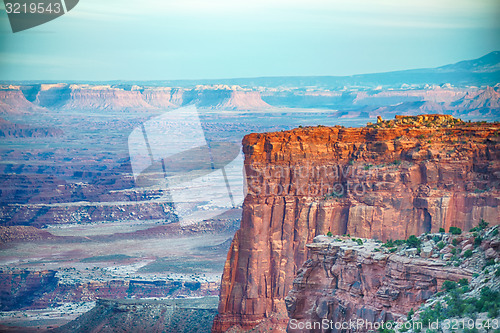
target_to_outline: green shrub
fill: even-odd
[[[439,236],[433,236],[432,240],[436,243],[439,243],[437,242],[441,241],[441,237]]]
[[[445,233],[445,229],[443,228],[439,228],[439,233]]]
[[[475,237],[474,241],[474,245],[475,247],[479,247],[481,244],[483,240],[484,239],[480,236],[476,236],[478,237]]]
[[[458,244],[458,240],[457,239],[453,239],[452,242],[453,246],[459,245]]]
[[[392,239],[390,239],[384,244],[383,245],[383,246],[388,248],[393,247],[394,247],[394,244]]]
[[[430,307],[426,309],[422,312],[420,314],[420,319],[422,322],[424,327],[429,325],[430,322],[434,322],[439,319],[441,319],[441,314],[442,306],[440,302],[437,302],[434,306],[434,308],[430,308]]]
[[[486,229],[488,226],[490,224],[483,219],[482,218],[478,226],[481,230],[482,230]]]
[[[416,247],[420,246],[421,242],[415,235],[411,235],[406,242],[410,247]]]
[[[356,239],[357,244],[359,245],[363,245],[363,243],[362,239]]]
[[[448,292],[457,288],[457,283],[452,281],[447,280],[443,282],[442,289]]]
[[[449,233],[453,234],[454,235],[459,235],[463,232],[462,231],[460,228],[456,227],[453,227],[453,226],[449,228]]]
[[[332,237],[333,235],[331,231],[328,231],[327,234],[328,237]]]
[[[488,260],[487,260],[484,267],[490,266],[495,264],[495,260],[494,259],[490,259]]]
[[[471,249],[469,249],[465,251],[463,255],[463,257],[468,258],[472,257],[473,253]]]
[[[442,307],[441,302],[436,303],[433,308],[428,308],[421,312],[420,317],[424,324],[428,324],[429,321],[433,321],[456,317],[463,317],[467,315],[474,317],[475,313],[488,312],[488,315],[491,319],[497,317],[500,309],[500,292],[491,290],[490,288],[486,287],[482,289],[478,298],[462,298],[463,294],[469,291],[468,286],[462,286],[461,288],[457,288],[457,284],[451,281],[445,281],[443,284],[443,289],[446,289],[445,299],[447,307]],[[436,296],[443,293],[443,292],[437,293]]]
[[[412,315],[413,316],[415,312],[414,311],[412,307],[410,311],[409,311],[407,315],[407,319],[408,321],[412,319]]]
[[[441,241],[438,243],[437,244],[438,249],[442,250],[445,246],[445,243]]]
[[[386,325],[384,325],[380,327],[379,326],[378,331],[380,333],[395,333],[395,330],[387,328]],[[394,325],[390,326],[392,327],[396,326]],[[391,322],[390,320],[388,323]]]
[[[499,310],[499,308],[498,304],[492,304],[488,311],[488,317],[493,318],[499,317],[498,316]]]
[[[462,286],[466,286],[470,283],[469,282],[467,278],[463,278],[459,280],[458,283]]]

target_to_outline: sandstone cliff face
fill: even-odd
[[[340,324],[361,319],[367,323],[384,322],[406,318],[406,314],[412,309],[417,309],[421,303],[428,299],[441,288],[442,283],[447,280],[455,282],[464,278],[469,280],[472,276],[472,271],[456,267],[445,266],[446,262],[439,259],[410,258],[396,254],[383,253],[373,251],[381,245],[371,241],[365,241],[362,246],[348,239],[340,240],[318,235],[313,244],[306,245],[310,251],[310,258],[297,273],[293,288],[286,300],[291,320],[288,332],[323,332],[318,323],[331,322]],[[370,329],[368,325],[360,328],[356,331],[364,332]],[[311,329],[315,324],[317,329]]]
[[[142,96],[145,101],[150,105],[162,109],[167,109],[172,108],[177,106],[173,98],[173,93],[176,91],[172,88],[160,88],[156,89],[146,89],[142,92]]]
[[[24,308],[32,305],[36,300],[40,298],[45,294],[52,291],[56,288],[58,281],[56,276],[56,271],[49,270],[47,271],[31,272],[26,270],[27,271],[14,271],[8,272],[0,271],[0,310],[5,311],[16,309]]]
[[[202,108],[230,110],[252,110],[272,107],[262,100],[259,91],[245,90],[237,86],[199,86],[195,88],[147,87],[132,86],[128,87],[105,85],[100,86],[90,85],[63,85],[41,85],[30,90],[25,88],[27,95],[33,95],[35,104],[49,108],[60,109],[93,110],[127,111],[132,110],[140,111],[155,110],[163,110],[193,104]],[[30,105],[19,89],[17,93]],[[3,97],[0,90],[0,103],[2,103]],[[12,90],[11,94],[16,92]]]
[[[128,91],[120,89],[104,87],[100,89],[97,87],[76,87],[70,87],[71,91],[66,102],[60,107],[64,109],[77,109],[90,110],[94,109],[101,110],[114,110],[137,109],[139,110],[151,108],[151,106],[143,100],[140,91]]]
[[[17,87],[10,87],[7,89],[0,89],[0,114],[12,115],[27,114],[36,111],[42,110],[42,108],[36,106],[28,101],[23,94],[21,90]]]
[[[290,289],[297,269],[306,259],[306,244],[311,243],[315,236],[331,232],[335,234],[349,234],[367,238],[390,239],[405,239],[409,236],[455,226],[468,230],[482,218],[493,224],[499,224],[499,206],[500,148],[498,135],[500,124],[466,124],[447,117],[428,117],[424,119],[399,120],[360,128],[323,127],[298,129],[277,133],[251,134],[243,139],[248,189],[248,194],[244,202],[241,228],[236,234],[228,255],[221,286],[219,314],[214,322],[213,332],[224,331],[235,325],[248,330],[275,313],[286,313],[284,300]]]

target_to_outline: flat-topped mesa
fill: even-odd
[[[219,314],[214,322],[213,332],[224,331],[236,325],[248,330],[265,320],[274,320],[274,314],[286,314],[284,299],[290,290],[295,274],[306,258],[306,244],[311,243],[315,236],[329,232],[339,235],[346,234],[367,238],[388,239],[406,239],[410,236],[456,226],[468,231],[483,218],[491,224],[500,224],[500,123],[456,123],[445,126],[434,127],[405,125],[388,128],[369,126],[361,128],[325,127],[306,127],[283,132],[250,134],[243,139],[248,190],[243,207],[241,226],[235,236],[227,258],[221,286]],[[286,328],[286,319],[281,324]]]

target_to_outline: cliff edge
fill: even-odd
[[[456,234],[458,229],[453,229],[453,234],[440,233],[426,234],[403,241],[390,241],[384,244],[379,241],[341,237],[317,236],[312,244],[308,244],[309,258],[299,270],[292,290],[286,298],[290,319],[287,332],[361,332],[374,331],[384,323],[397,322],[401,332],[406,328],[429,327],[429,321],[436,323],[445,319],[482,318],[476,322],[498,318],[499,273],[490,274],[498,270],[499,246],[498,227],[483,230],[487,223],[483,221],[483,228],[476,227],[474,232]],[[480,302],[477,298],[486,292],[491,295]],[[450,295],[445,293],[454,290]],[[440,301],[445,301],[441,307]]]
[[[311,243],[316,236],[328,233],[386,240],[391,239],[406,239],[410,236],[454,226],[469,230],[482,218],[493,224],[499,224],[500,123],[467,123],[446,115],[423,115],[413,117],[399,116],[389,121],[381,120],[362,128],[326,127],[309,127],[274,133],[250,134],[243,139],[248,193],[244,202],[241,226],[234,238],[227,258],[222,280],[218,315],[214,321],[213,332],[224,332],[231,328],[242,331],[251,329],[267,320],[270,327],[285,328],[288,320],[284,299],[290,290],[297,270],[307,258],[306,244]]]

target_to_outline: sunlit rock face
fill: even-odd
[[[228,255],[221,286],[219,313],[214,322],[213,332],[223,332],[234,326],[246,331],[271,318],[278,327],[286,327],[288,319],[284,300],[291,288],[295,274],[307,258],[306,244],[311,243],[315,236],[329,233],[379,239],[400,239],[453,226],[468,230],[479,222],[481,218],[493,224],[499,224],[500,124],[466,123],[447,116],[426,115],[422,117],[401,117],[360,128],[326,127],[308,127],[282,132],[247,135],[243,141],[248,191],[244,204],[240,230],[236,233]]]

